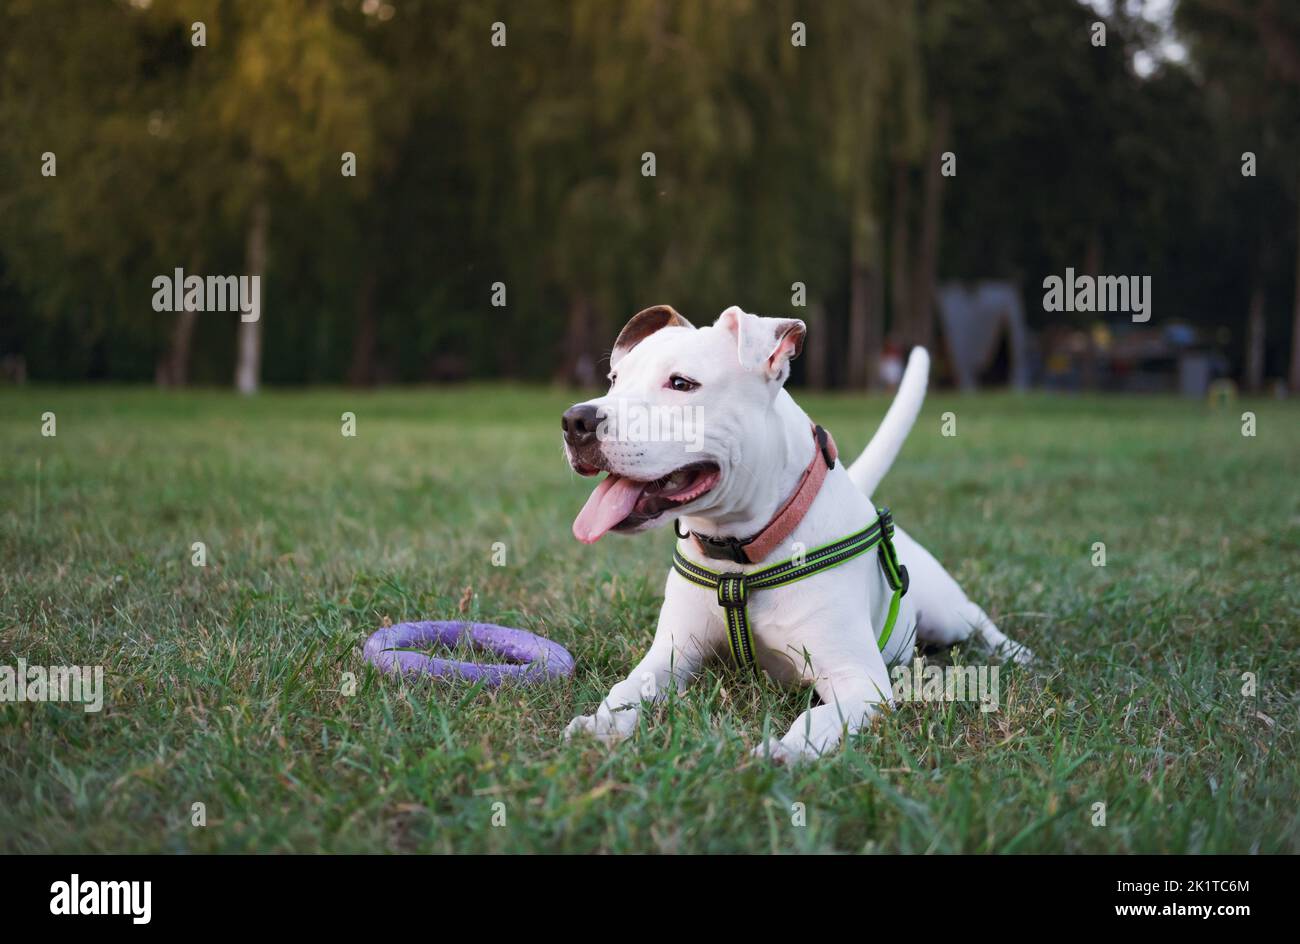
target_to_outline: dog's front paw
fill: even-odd
[[[565,740],[569,740],[586,735],[594,735],[596,726],[596,718],[593,714],[588,716],[575,716],[566,727],[563,736]]]
[[[807,742],[803,740],[803,747],[792,748],[779,738],[771,737],[764,743],[757,746],[750,752],[752,757],[768,760],[783,766],[795,766],[802,763],[813,760],[820,756]]]
[[[565,741],[582,736],[592,736],[605,743],[616,743],[628,737],[635,728],[636,718],[636,710],[628,709],[616,712],[612,712],[602,706],[595,715],[574,717],[566,727],[564,734]]]
[[[1007,659],[1023,667],[1030,668],[1036,667],[1037,658],[1031,649],[1021,644],[1009,640],[994,653],[1000,658]]]

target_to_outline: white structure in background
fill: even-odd
[[[969,288],[959,283],[945,283],[939,287],[937,295],[944,340],[958,387],[966,392],[976,390],[978,378],[996,359],[1003,340],[1007,339],[1008,365],[1008,383],[1014,389],[1026,389],[1029,383],[1028,338],[1020,292],[1013,283],[1000,281],[982,281]]]

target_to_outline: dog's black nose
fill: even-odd
[[[599,408],[588,404],[578,404],[566,411],[562,417],[562,428],[566,440],[573,448],[587,445],[596,440],[597,431],[601,418]]]

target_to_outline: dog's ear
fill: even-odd
[[[721,314],[716,324],[735,335],[739,361],[743,369],[749,371],[762,370],[768,379],[784,382],[788,374],[788,363],[801,353],[806,330],[805,322],[797,319],[767,318],[747,313],[733,305]]]
[[[694,328],[691,323],[670,306],[664,305],[657,305],[645,309],[633,316],[623,328],[615,342],[610,357],[611,368],[616,367],[619,361],[640,342],[650,335],[666,327],[675,326]]]

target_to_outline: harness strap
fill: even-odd
[[[902,597],[910,586],[907,568],[900,564],[892,541],[894,530],[892,515],[888,508],[880,508],[876,522],[867,528],[798,557],[748,573],[738,572],[715,572],[689,560],[678,550],[674,551],[673,568],[684,578],[693,583],[716,591],[718,603],[724,610],[730,649],[734,660],[741,668],[756,669],[754,640],[747,612],[749,591],[785,586],[853,559],[877,548],[882,569],[892,592],[888,614],[878,641],[880,650],[884,651],[894,629]]]

